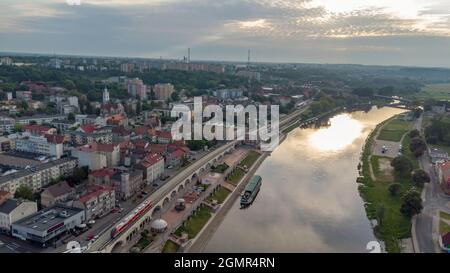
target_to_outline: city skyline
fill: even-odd
[[[353,0],[339,3],[327,0],[281,0],[277,1],[233,0],[224,1],[204,0],[182,1],[178,0],[134,1],[110,0],[81,0],[81,6],[70,6],[63,0],[12,1],[5,0],[0,11],[0,34],[3,38],[0,47],[0,51],[15,52],[58,54],[179,59],[187,55],[187,48],[192,48],[192,60],[246,61],[248,48],[252,49],[252,62],[322,63],[347,63],[373,65],[390,65],[450,67],[450,5],[441,0],[425,1],[371,1]]]

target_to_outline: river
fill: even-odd
[[[369,241],[375,240],[370,223],[365,214],[364,205],[358,191],[356,180],[358,173],[357,169],[363,144],[370,131],[379,123],[405,110],[385,107],[378,109],[374,107],[368,112],[360,111],[338,114],[330,118],[328,126],[318,128],[294,129],[283,143],[265,160],[256,173],[262,176],[263,180],[261,189],[253,204],[247,209],[240,209],[239,200],[235,203],[206,247],[204,252],[368,252],[365,247]]]

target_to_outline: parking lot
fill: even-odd
[[[396,142],[379,140],[375,140],[372,147],[372,155],[383,156],[387,157],[394,158],[398,156],[400,151],[400,142]]]

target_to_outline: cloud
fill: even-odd
[[[52,50],[63,53],[158,57],[181,57],[189,46],[193,49],[193,56],[216,59],[240,59],[249,47],[274,57],[263,57],[273,61],[288,59],[287,53],[292,54],[291,59],[303,60],[294,56],[306,53],[309,60],[312,55],[318,62],[323,60],[325,55],[329,61],[350,61],[350,52],[372,51],[390,56],[403,47],[407,53],[411,47],[419,50],[423,56],[431,56],[425,49],[433,40],[428,37],[438,37],[444,41],[450,38],[450,8],[444,1],[434,0],[425,6],[413,0],[411,5],[404,4],[408,12],[402,12],[398,1],[376,1],[369,0],[369,6],[358,0],[348,0],[340,6],[333,6],[329,0],[146,0],[82,0],[82,6],[67,6],[64,0],[3,0],[0,4],[0,33],[5,39],[0,46],[0,50],[52,52]],[[404,44],[389,45],[394,41],[406,41],[398,37],[409,37],[419,42],[420,48],[416,45]],[[388,41],[386,45],[370,44],[383,39]],[[428,63],[443,63],[434,56]],[[361,41],[368,42],[363,46],[357,43]],[[342,59],[343,52],[349,55]],[[330,56],[329,52],[340,52]],[[280,50],[285,54],[273,53]]]

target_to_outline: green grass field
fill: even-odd
[[[450,100],[450,83],[444,83],[440,84],[432,84],[426,85],[422,88],[421,92],[419,92],[417,96],[420,98],[432,98],[438,100]]]
[[[377,138],[379,140],[392,141],[396,142],[400,141],[403,135],[410,130],[411,126],[411,123],[398,119],[394,119],[390,121],[382,128]]]
[[[365,144],[362,156],[362,165],[360,171],[361,176],[358,180],[360,193],[365,203],[366,214],[369,219],[380,220],[379,225],[375,227],[374,231],[377,237],[385,242],[387,252],[401,252],[401,248],[399,242],[400,239],[411,237],[411,219],[402,215],[400,209],[402,202],[402,195],[412,187],[412,183],[405,179],[400,178],[394,174],[394,181],[400,183],[400,193],[396,196],[390,196],[388,189],[391,182],[378,179],[374,182],[370,175],[370,169],[369,164],[374,164],[373,168],[375,172],[379,171],[379,163],[377,157],[369,161],[370,149],[376,132],[372,132]],[[377,212],[381,206],[384,208],[384,216],[380,219]],[[382,128],[380,123],[375,130]]]
[[[179,247],[178,245],[173,242],[169,240],[167,240],[163,248],[162,253],[176,253],[178,251]]]
[[[200,231],[209,219],[211,216],[211,210],[209,207],[203,206],[196,212],[196,214],[191,216],[186,222],[175,231],[176,236],[181,236],[182,233],[185,232],[188,234],[189,238],[194,238]]]
[[[247,168],[250,168],[254,163],[260,156],[260,154],[254,151],[250,151],[247,155],[242,161],[239,165],[242,166],[247,166]]]
[[[216,201],[220,204],[223,203],[223,202],[227,197],[230,193],[230,191],[226,188],[222,186],[219,186],[217,190],[209,197],[208,196],[208,201],[210,202],[213,200],[218,200]]]
[[[234,185],[237,185],[242,178],[245,174],[241,169],[237,168],[230,174],[227,180],[229,182]]]

